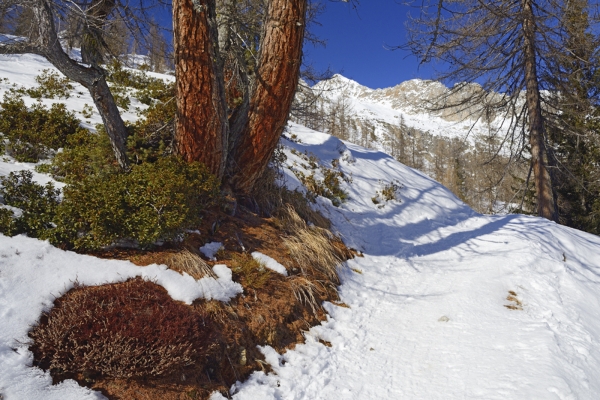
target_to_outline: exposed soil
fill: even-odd
[[[199,300],[189,307],[203,317],[214,333],[213,342],[206,346],[194,365],[157,378],[119,379],[79,371],[67,374],[52,374],[55,381],[73,377],[81,384],[100,391],[110,399],[165,399],[207,399],[212,392],[217,390],[227,397],[232,383],[245,380],[253,371],[269,369],[257,347],[268,344],[280,353],[304,341],[303,332],[325,320],[325,315],[320,305],[324,301],[330,301],[340,305],[335,284],[321,272],[313,268],[295,264],[282,240],[286,233],[280,229],[281,223],[274,218],[264,218],[242,208],[233,217],[219,210],[208,211],[198,233],[192,233],[181,243],[147,251],[127,249],[116,249],[93,254],[100,257],[126,259],[140,266],[158,263],[169,265],[169,258],[184,249],[195,251],[206,242],[217,241],[223,243],[225,250],[218,253],[216,263],[226,264],[233,270],[233,279],[244,287],[244,292],[227,303]],[[252,260],[248,253],[258,251],[277,260],[287,268],[289,276],[254,268],[248,263]],[[347,259],[354,255],[337,238],[333,238],[338,258]],[[34,352],[35,358],[39,363],[40,356]],[[62,302],[56,301],[55,306],[60,307]],[[42,318],[41,325],[48,322]],[[211,266],[216,262],[207,261]]]

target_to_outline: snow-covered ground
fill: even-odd
[[[600,391],[600,238],[541,219],[518,215],[486,216],[475,213],[445,188],[418,171],[407,168],[384,153],[369,150],[293,124],[285,136],[298,138],[293,141],[282,139],[286,154],[285,184],[294,189],[300,185],[292,170],[302,167],[301,153],[314,154],[326,167],[333,167],[333,159],[351,182],[341,182],[350,199],[337,208],[327,199],[317,198],[317,205],[332,221],[334,227],[349,246],[361,251],[363,256],[346,262],[341,271],[340,298],[349,308],[326,303],[329,319],[306,333],[306,342],[280,356],[268,346],[262,350],[274,373],[255,372],[248,381],[234,385],[230,391],[234,399],[391,399],[599,399]],[[174,298],[187,301],[200,296],[226,298],[239,290],[224,267],[216,271],[221,285],[176,274],[160,266],[143,269],[126,262],[103,260],[59,250],[44,242],[24,237],[7,238],[0,235],[0,396],[3,400],[58,399],[100,399],[104,397],[69,380],[52,387],[50,375],[32,366],[32,355],[27,349],[27,330],[75,280],[89,285],[123,280],[131,276],[147,275],[164,285]],[[400,186],[396,199],[374,205],[372,198],[392,181]],[[8,63],[33,62],[30,55],[22,59],[0,56],[0,78],[8,68],[16,79],[19,75]],[[1,173],[14,167],[0,164]],[[217,286],[229,288],[228,292],[216,292]],[[211,400],[224,398],[215,392]],[[332,343],[329,348],[318,339]]]
[[[331,219],[348,244],[362,251],[364,256],[348,261],[342,273],[341,298],[350,308],[326,304],[329,315],[328,321],[306,333],[307,342],[280,356],[267,347],[262,350],[275,370],[273,374],[255,373],[249,381],[235,387],[233,399],[599,399],[600,393],[600,238],[538,218],[519,215],[487,216],[476,214],[445,188],[422,174],[404,166],[385,154],[340,141],[333,137],[296,126],[292,129],[303,143],[284,143],[288,146],[317,155],[322,160],[330,160],[347,151],[352,156],[340,160],[341,170],[352,175],[353,183],[344,186],[352,198],[340,208],[331,207],[329,200],[320,199],[320,207]],[[399,201],[390,201],[381,209],[371,201],[381,182],[400,181]],[[321,345],[319,338],[331,342],[332,348]]]

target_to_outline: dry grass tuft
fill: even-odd
[[[186,273],[197,280],[206,277],[210,277],[217,278],[209,264],[208,264],[198,255],[186,249],[170,255],[166,261],[166,264],[172,269],[180,273]]]
[[[294,276],[289,278],[289,282],[295,297],[299,302],[305,305],[310,306],[315,316],[319,315],[318,314],[318,310],[322,308],[315,296],[317,291],[316,285],[309,280],[303,277],[298,276]]]
[[[276,182],[277,170],[273,168],[268,168],[261,176],[255,187],[261,189],[254,192],[253,196],[259,208],[261,213],[269,217],[274,216],[278,217],[282,209],[291,206],[301,218],[319,227],[326,229],[330,228],[330,221],[319,213],[311,208],[309,203],[302,193],[295,191],[291,191],[284,187],[278,186]]]
[[[512,310],[521,310],[523,309],[523,305],[521,301],[522,300],[518,300],[517,293],[513,291],[508,291],[509,295],[507,296],[506,300],[512,303],[513,304],[505,305],[503,306],[505,307]]]
[[[339,249],[334,244],[337,239],[330,231],[316,226],[309,226],[296,212],[289,204],[280,211],[278,218],[282,223],[286,232],[288,232],[288,236],[283,238],[284,243],[290,252],[291,257],[303,272],[308,268],[313,268],[326,276],[329,281],[335,284],[339,284],[338,269],[345,257]]]

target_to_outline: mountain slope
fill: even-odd
[[[311,89],[328,102],[334,104],[341,101],[348,103],[349,113],[360,120],[372,122],[375,126],[379,145],[371,146],[379,149],[383,148],[389,125],[398,126],[401,122],[405,127],[449,138],[466,138],[493,132],[502,134],[506,128],[502,126],[502,116],[498,115],[493,121],[488,122],[480,120],[477,114],[477,104],[472,107],[436,110],[441,99],[448,104],[454,104],[470,93],[482,90],[478,84],[469,84],[457,93],[451,93],[449,88],[437,81],[414,79],[403,82],[393,87],[381,89],[371,89],[338,74],[328,80],[319,82]]]
[[[234,399],[552,399],[595,399],[600,397],[600,267],[600,238],[538,218],[519,215],[490,216],[478,215],[445,188],[422,173],[402,165],[387,154],[358,146],[292,123],[281,142],[285,156],[282,182],[292,189],[307,190],[300,180],[309,177],[321,184],[325,175],[341,177],[337,182],[348,198],[337,207],[327,198],[317,196],[315,206],[328,216],[346,243],[362,254],[343,265],[339,290],[343,304],[325,303],[329,316],[328,321],[306,332],[306,342],[280,356],[270,346],[261,349],[273,372],[258,372],[230,389]],[[76,278],[80,283],[99,284],[144,274],[167,286],[173,297],[189,302],[198,296],[226,298],[235,294],[237,286],[228,278],[210,288],[229,287],[230,293],[206,292],[205,283],[172,274],[158,265],[146,271],[123,262],[102,260],[58,250],[47,243],[23,237],[8,238],[0,235],[0,398],[6,400],[104,398],[99,394],[68,380],[54,387],[49,374],[31,366],[33,356],[27,349],[27,330],[55,298],[68,290]],[[15,81],[20,77],[15,68],[47,68],[43,61],[33,57],[0,57],[0,75],[8,70]],[[0,172],[32,165],[0,161]],[[211,400],[224,398],[216,392]],[[437,129],[432,119],[428,126]]]
[[[297,126],[291,128],[302,143],[285,143],[301,152],[315,153],[321,160],[330,160],[342,151],[341,170],[352,175],[353,182],[346,186],[351,199],[339,208],[331,207],[326,199],[320,203],[347,241],[360,249],[365,255],[348,261],[339,295],[349,308],[327,305],[330,319],[307,333],[307,343],[281,356],[267,349],[263,350],[274,369],[274,374],[256,373],[249,382],[242,384],[234,398],[336,399],[452,399],[475,398],[596,399],[600,394],[600,383],[596,378],[600,363],[600,238],[538,218],[517,215],[484,216],[474,213],[436,182],[398,163],[385,154],[340,142],[332,137]],[[369,199],[382,184],[395,179],[401,184],[398,201],[389,201],[381,209]],[[332,347],[322,346],[319,339],[331,342]]]

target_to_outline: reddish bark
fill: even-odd
[[[177,110],[175,135],[176,151],[187,161],[199,161],[205,164],[214,175],[222,177],[227,156],[228,128],[222,75],[219,67],[214,0],[173,0],[175,67],[177,79]]]
[[[304,36],[306,12],[306,0],[270,0],[268,6],[264,37],[261,43],[261,49],[254,90],[251,96],[248,118],[237,142],[233,144],[232,154],[228,163],[229,183],[237,194],[249,195],[254,184],[266,167],[285,126],[298,81],[302,52],[302,44]]]

